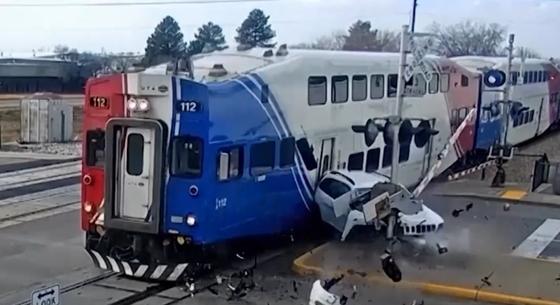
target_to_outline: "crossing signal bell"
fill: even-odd
[[[493,88],[499,87],[505,84],[506,80],[506,75],[503,71],[494,69],[490,69],[492,70],[487,71],[484,76],[484,83],[486,87]]]
[[[400,126],[398,135],[400,144],[407,144],[411,142],[413,138],[415,143],[418,148],[424,147],[432,136],[436,135],[440,132],[432,128],[430,122],[427,120],[419,120],[420,122],[417,127],[413,127],[411,119],[404,119]],[[385,145],[389,146],[393,146],[394,125],[389,120],[385,120],[385,124],[383,125],[375,123],[374,119],[368,119],[365,125],[353,125],[352,130],[357,133],[363,133],[366,146],[371,146],[375,141],[380,132],[382,132]]]

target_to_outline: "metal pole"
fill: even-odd
[[[416,14],[417,0],[413,0],[412,20],[411,25],[411,33],[414,33],[415,29]]]
[[[403,78],[406,65],[406,59],[409,35],[408,30],[408,25],[402,25],[401,37],[400,57],[397,88],[397,92],[394,116],[390,118],[391,125],[393,129],[392,154],[391,179],[392,183],[396,183],[398,179],[399,151],[399,141],[398,137],[402,114],[403,92],[405,83]]]
[[[502,126],[501,143],[502,149],[507,143],[507,133],[509,125],[510,96],[511,86],[511,71],[513,56],[513,50],[514,34],[510,34],[508,41],[508,64],[506,70],[506,84],[504,88],[504,91],[502,107]]]

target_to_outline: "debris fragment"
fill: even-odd
[[[209,286],[208,288],[207,286],[207,290],[211,292],[212,294],[217,295],[218,295],[218,291],[213,288],[214,287]]]
[[[555,281],[560,281],[560,273],[555,279]]]
[[[468,205],[467,203],[466,210],[467,211],[468,211],[473,208],[473,204],[471,201]]]
[[[325,280],[325,284],[322,287],[327,291],[328,291],[336,284],[344,278],[344,275],[342,274],[338,277],[334,277],[328,280]]]
[[[245,260],[245,257],[244,257],[238,253],[236,253],[236,257],[242,260]]]
[[[295,280],[293,280],[292,283],[294,293],[296,293],[297,295],[298,291],[297,284]]]
[[[444,254],[448,252],[448,248],[444,246],[441,246],[438,242],[436,245],[438,249],[439,254]]]
[[[402,278],[402,274],[398,266],[394,260],[390,252],[386,251],[380,258],[381,258],[382,267],[385,274],[395,282],[399,282]]]
[[[484,216],[485,220],[489,220],[488,216],[484,215],[486,216]]]
[[[482,278],[481,277],[481,281],[484,282],[482,283],[488,286],[492,286],[492,284],[489,280],[492,275],[493,275],[494,271],[492,271],[489,275]]]
[[[505,203],[503,207],[504,212],[505,211],[509,211],[511,206],[509,203]]]
[[[354,274],[358,275],[362,277],[366,277],[368,273],[360,271],[356,271],[352,269],[348,269],[347,272],[350,275],[354,275]]]
[[[357,289],[356,285],[353,285],[353,291],[351,297],[351,299],[355,299],[355,298],[357,294]]]
[[[452,216],[455,217],[459,217],[460,215],[464,210],[462,209],[454,209],[452,212]]]
[[[317,280],[313,283],[309,299],[309,304],[334,305],[345,305],[348,298],[344,295],[340,297],[336,295],[329,292],[328,291],[332,286],[342,279],[343,276],[325,281],[325,285],[321,285],[321,281]],[[329,288],[326,284],[330,284]]]

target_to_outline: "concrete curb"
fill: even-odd
[[[503,198],[499,196],[489,195],[483,195],[475,193],[443,193],[435,192],[433,195],[445,197],[466,197],[479,199],[486,200],[490,200],[508,202],[514,202],[524,204],[537,205],[547,207],[551,207],[560,208],[560,202],[558,203],[538,201],[529,199],[521,198],[523,199],[517,199]]]
[[[463,287],[426,282],[401,281],[397,283],[390,281],[387,277],[383,276],[368,275],[361,277],[349,272],[345,270],[338,270],[330,272],[338,275],[343,274],[347,277],[359,281],[363,281],[368,283],[381,284],[418,289],[426,293],[456,298],[512,305],[560,305],[560,302],[548,300],[526,297],[486,291]],[[310,258],[314,251],[319,251],[327,245],[326,243],[302,255],[294,260],[292,266],[292,270],[297,274],[303,276],[323,276],[329,273],[321,268],[313,266],[306,265],[306,261]]]

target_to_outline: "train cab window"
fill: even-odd
[[[450,122],[451,126],[455,127],[459,125],[458,123],[459,119],[459,111],[456,109],[452,109],[450,120]]]
[[[468,109],[465,107],[461,108],[460,107],[458,114],[458,120],[457,125],[459,125],[463,122],[466,117],[468,113]]]
[[[329,196],[334,199],[336,199],[349,191],[350,191],[351,188],[347,185],[341,182],[334,179],[329,178],[325,178],[319,185],[319,188]]]
[[[519,74],[519,72],[511,72],[510,76],[511,82],[511,84],[515,86],[516,85],[517,85],[518,78]]]
[[[529,121],[529,112],[525,111],[523,114],[523,124],[527,124]]]
[[[295,161],[294,162],[295,152],[295,140],[292,136],[288,138],[282,139],[280,143],[279,164],[280,167],[289,167],[293,165],[294,165]]]
[[[546,83],[549,79],[549,76],[548,71],[544,71],[543,74],[544,80]]]
[[[449,91],[450,78],[449,74],[445,73],[443,74],[441,74],[440,81],[440,91],[444,93]]]
[[[399,147],[399,163],[401,163],[405,162],[409,160],[410,152],[410,142],[408,143],[401,143]]]
[[[384,168],[390,166],[392,163],[392,146],[388,145],[385,145],[383,153],[382,166]]]
[[[362,152],[358,152],[360,153],[356,153],[349,155],[348,160],[348,170],[363,170],[364,157],[364,153]]]
[[[529,80],[529,74],[527,71],[523,73],[523,84],[527,84]]]
[[[126,166],[126,170],[128,174],[134,176],[138,176],[142,174],[144,161],[143,159],[144,155],[144,138],[142,134],[136,133],[130,133],[127,138],[127,145]]]
[[[95,130],[88,130],[86,134],[86,159],[85,161],[87,166],[103,167],[105,158],[105,132],[100,129]]]
[[[370,149],[367,153],[366,166],[366,172],[372,172],[376,171],[379,167],[380,155],[380,148],[372,148],[374,149]]]
[[[243,172],[243,147],[231,147],[229,148],[220,149],[220,150],[217,156],[217,175],[219,181],[224,181],[233,179],[242,176]],[[224,153],[227,156],[225,164],[221,164],[221,157]],[[224,170],[225,175],[220,175],[221,170]]]
[[[370,95],[371,99],[380,99],[384,97],[384,75],[371,75],[371,93]]]
[[[331,102],[334,103],[343,103],[347,102],[348,98],[348,77],[346,76],[333,76],[331,80],[332,81],[331,90]]]
[[[543,75],[543,71],[538,71],[538,80],[539,82],[543,82],[544,80]]]
[[[389,74],[387,78],[387,97],[396,97],[397,93],[398,77],[398,75],[396,74]]]
[[[529,113],[529,120],[531,123],[534,119],[534,110],[531,110]]]
[[[308,105],[322,105],[326,104],[327,98],[327,78],[323,76],[311,76],[308,80]]]
[[[275,158],[275,141],[268,141],[266,142],[259,143],[251,145],[250,156],[250,168],[252,176],[257,176],[272,171],[274,166]]]
[[[469,84],[469,80],[467,76],[463,75],[461,75],[461,86],[463,87],[467,87]]]
[[[201,175],[202,171],[202,151],[203,145],[201,139],[196,137],[178,137],[173,139],[172,146],[172,158],[171,175],[197,177]]]
[[[439,74],[433,72],[432,77],[429,83],[429,93],[432,94],[436,94],[438,93],[439,85]]]
[[[352,78],[352,100],[355,101],[362,101],[366,99],[367,97],[367,76],[365,75],[354,75]]]

